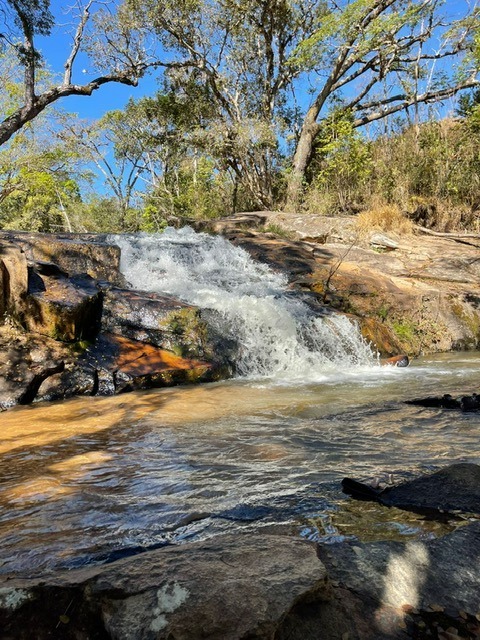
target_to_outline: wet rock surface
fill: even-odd
[[[375,500],[387,506],[394,506],[401,509],[424,512],[451,513],[460,512],[480,515],[480,465],[465,463],[458,463],[447,467],[431,474],[422,476],[394,487],[388,487],[383,490],[378,490],[367,485],[348,478],[343,479],[342,485],[344,492],[349,494],[356,498],[366,500]]]
[[[196,223],[199,228],[224,235],[262,261],[289,272],[291,282],[318,295],[322,302],[333,308],[350,314],[357,319],[364,337],[372,343],[383,358],[402,353],[414,356],[419,354],[453,350],[476,349],[480,348],[480,264],[478,260],[480,239],[473,239],[459,247],[455,238],[427,237],[421,234],[400,237],[390,233],[379,242],[371,244],[371,236],[362,239],[355,227],[355,216],[331,217],[312,214],[297,215],[271,211],[238,214],[220,221]],[[270,228],[277,228],[281,233],[265,233]]]
[[[474,393],[472,394],[454,398],[449,394],[445,394],[441,397],[437,396],[432,396],[425,398],[420,398],[406,401],[406,404],[410,404],[427,408],[436,408],[460,410],[464,412],[475,412],[480,411],[480,395]]]

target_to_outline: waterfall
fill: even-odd
[[[286,277],[263,264],[254,261],[245,250],[235,246],[221,236],[212,236],[186,227],[179,230],[168,228],[161,234],[143,234],[112,236],[108,240],[121,247],[121,270],[134,289],[146,290],[170,295],[209,311],[209,320],[224,337],[238,344],[235,360],[237,375],[256,378],[261,377],[287,381],[300,380],[320,380],[334,370],[373,365],[377,362],[369,346],[362,338],[355,324],[342,314],[330,313],[319,316],[302,300],[288,291]]]

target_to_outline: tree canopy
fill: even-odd
[[[242,192],[250,207],[269,208],[284,198],[289,208],[296,208],[320,146],[331,143],[332,121],[346,122],[352,131],[401,113],[420,123],[423,106],[448,100],[462,91],[478,87],[479,39],[479,10],[477,4],[436,0],[166,0],[161,3],[151,0],[99,3],[89,0],[70,11],[75,23],[71,36],[71,47],[65,58],[63,76],[58,82],[45,75],[46,64],[36,46],[38,36],[53,37],[54,20],[48,0],[3,0],[4,31],[0,34],[4,60],[16,59],[17,71],[16,93],[0,125],[0,145],[53,103],[68,95],[89,95],[110,81],[133,85],[150,69],[156,69],[160,83],[158,94],[129,105],[124,114],[108,115],[102,124],[102,141],[94,131],[76,132],[126,211],[132,190],[143,180],[173,197],[174,183],[187,169],[196,185],[199,157],[213,174],[224,173],[233,193]],[[74,67],[81,53],[88,55],[98,74],[82,84],[74,82]],[[105,145],[113,146],[117,167],[113,169],[102,150]]]

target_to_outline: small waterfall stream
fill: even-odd
[[[133,288],[169,294],[208,311],[208,320],[220,334],[239,345],[234,359],[238,376],[254,378],[263,377],[287,382],[324,379],[325,375],[339,368],[348,369],[354,366],[372,367],[377,362],[369,346],[362,338],[356,326],[343,315],[331,313],[322,316],[316,315],[306,303],[289,291],[286,277],[271,270],[268,266],[254,261],[245,250],[235,246],[222,237],[199,233],[188,227],[179,230],[169,228],[162,234],[152,235],[111,236],[108,240],[120,246],[122,252],[121,269]]]

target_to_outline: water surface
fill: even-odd
[[[18,407],[1,414],[2,438],[0,444],[0,572],[36,573],[111,559],[111,552],[209,537],[228,531],[254,529],[263,532],[274,531],[330,541],[354,534],[364,538],[413,535],[428,536],[440,533],[439,526],[395,510],[355,503],[341,494],[340,481],[345,475],[367,479],[392,473],[397,480],[456,461],[480,462],[480,416],[405,405],[402,400],[428,395],[473,393],[480,390],[480,353],[461,353],[418,359],[407,369],[376,367],[338,367],[324,374],[321,382],[276,383],[265,380],[239,380],[207,385],[140,392],[112,398],[84,398],[58,403]]]

